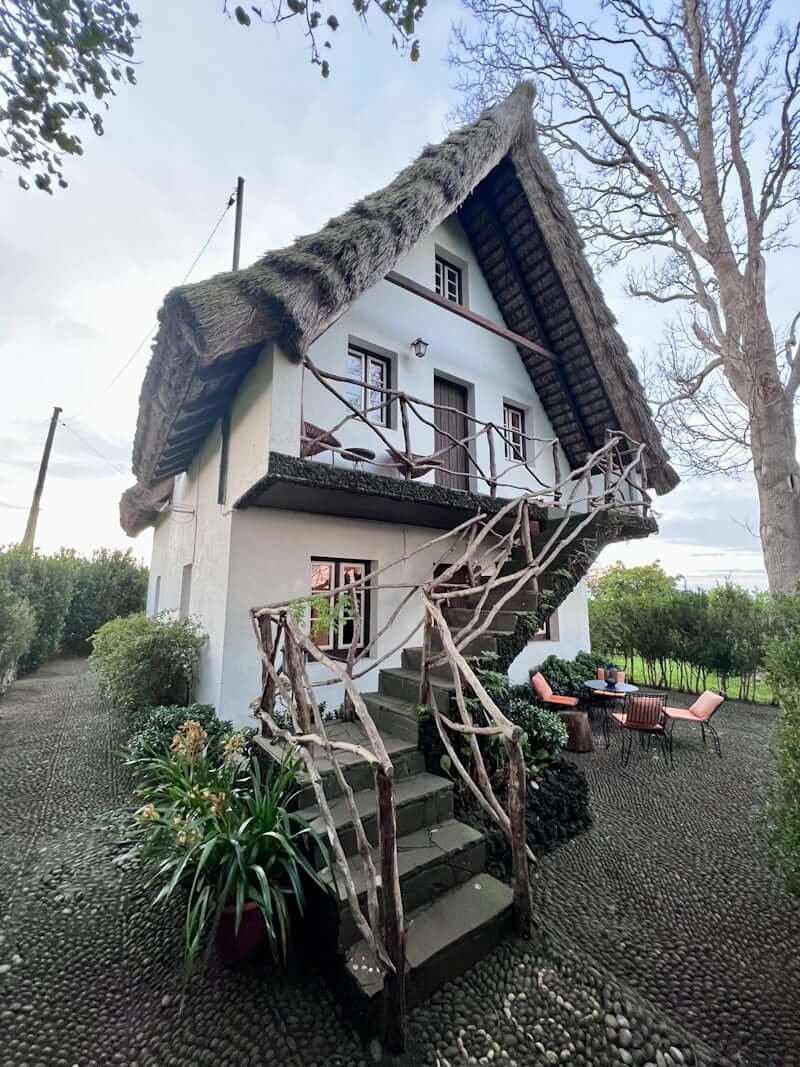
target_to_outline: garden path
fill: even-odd
[[[0,1067],[196,1067],[256,1067],[366,1067],[372,1055],[340,1015],[328,987],[307,961],[280,973],[263,963],[227,972],[213,964],[190,983],[183,1013],[178,1013],[180,985],[179,930],[171,916],[149,906],[152,894],[139,867],[127,861],[114,833],[129,786],[114,757],[120,736],[117,718],[99,701],[84,663],[62,659],[17,683],[0,701]],[[599,970],[558,933],[529,942],[507,942],[465,976],[442,989],[412,1016],[412,1046],[407,1063],[449,1067],[493,1061],[513,1065],[697,1064],[703,1067],[726,1063],[624,985]],[[599,825],[579,844],[567,847],[543,864],[541,882],[546,897],[564,897],[552,911],[575,929],[576,916],[605,916],[597,928],[608,929],[605,886],[610,884],[618,902],[624,901],[624,883],[613,884],[598,853],[619,851],[617,821],[611,834],[602,819],[652,793],[651,781],[662,781],[662,768],[633,769],[621,780],[632,793],[626,802],[606,796],[603,775],[597,775]],[[753,1026],[763,1047],[779,1049],[783,1057],[758,1061],[789,1064],[791,1025],[778,1005],[771,1033],[759,998],[754,1000]],[[722,935],[752,955],[753,982],[767,978],[766,945],[752,943],[720,917]],[[769,910],[778,890],[758,864],[767,918],[756,929],[787,930],[786,917]],[[728,828],[689,818],[685,825],[728,856]],[[699,886],[683,881],[683,891],[727,909],[732,902],[718,880]],[[641,945],[636,925],[622,932],[634,955],[651,965],[652,945]],[[674,811],[678,786],[668,787],[664,819],[671,833],[684,816]],[[575,874],[576,856],[596,863],[590,889]],[[628,833],[624,840],[649,855],[651,832]],[[764,766],[745,774],[741,790],[759,790]],[[687,962],[667,957],[656,969],[673,971]],[[701,1008],[693,1022],[712,1034]],[[653,998],[665,1000],[660,983],[651,982]],[[738,756],[714,776],[740,767]],[[601,936],[597,946],[601,956],[609,950]],[[689,772],[675,779],[689,785]],[[729,1020],[728,1035],[740,1023]]]

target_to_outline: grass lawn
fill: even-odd
[[[633,677],[629,673],[627,680],[635,684],[647,684],[643,661],[638,656],[634,660]],[[755,687],[755,702],[769,704],[773,699],[771,691],[764,681],[758,680]],[[680,675],[678,665],[670,660],[668,669],[670,689],[680,690],[678,683]],[[709,673],[706,684],[708,688],[723,690],[718,677],[715,673]],[[731,699],[738,699],[738,678],[729,680],[728,695]],[[622,668],[624,664],[622,659],[615,659],[616,665]]]

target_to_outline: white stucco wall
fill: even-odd
[[[233,520],[221,708],[224,716],[240,723],[247,722],[250,702],[260,693],[260,665],[248,614],[251,607],[308,597],[310,590],[310,561],[313,556],[368,560],[373,570],[392,562],[435,537],[437,531],[388,523],[302,514],[274,509],[251,509],[234,514]],[[380,582],[418,583],[444,555],[444,546],[440,544],[387,571]],[[391,629],[378,643],[374,654],[380,657],[421,622],[421,610],[418,598],[413,598],[400,612]],[[383,625],[409,590],[382,590],[380,603],[371,604],[373,634]],[[340,686],[321,686],[317,695],[333,708],[343,700]],[[359,683],[363,692],[378,689],[377,669],[369,672]],[[317,664],[309,667],[313,682],[327,677]],[[380,666],[400,666],[401,655],[399,650]],[[410,646],[421,644],[421,630],[407,641]],[[364,660],[361,666],[369,668],[370,660]]]
[[[219,505],[217,499],[219,468],[220,428],[217,424],[187,472],[177,477],[172,503],[161,516],[155,529],[148,592],[148,611],[155,611],[155,586],[160,577],[159,611],[178,611],[181,605],[181,585],[186,565],[191,564],[191,584],[187,612],[197,620],[209,638],[201,653],[199,680],[195,696],[198,701],[219,706],[226,614],[231,512]]]
[[[330,429],[346,411],[323,387],[275,346],[267,346],[241,387],[231,408],[227,489],[224,505],[217,501],[221,425],[217,424],[188,472],[177,479],[172,506],[158,521],[154,537],[148,608],[152,612],[156,579],[160,577],[159,610],[179,610],[183,566],[193,566],[189,609],[210,636],[202,657],[198,699],[215,704],[221,715],[243,725],[249,721],[249,704],[259,693],[260,669],[248,612],[255,605],[309,596],[311,556],[369,560],[375,569],[431,539],[435,531],[387,523],[260,509],[232,512],[234,502],[266,473],[270,449],[298,456],[302,419]],[[511,343],[384,281],[369,290],[311,346],[310,356],[320,368],[344,375],[349,340],[392,353],[394,372],[392,386],[432,402],[435,373],[469,386],[471,414],[502,425],[504,400],[526,412],[526,432],[542,438],[553,437],[553,429],[517,351]],[[464,261],[469,308],[498,323],[503,321],[460,225],[453,217],[424,239],[397,268],[399,272],[432,289],[436,249]],[[510,672],[514,681],[526,681],[528,670],[552,653],[568,658],[589,645],[586,588],[581,584],[558,610],[558,639],[533,642],[515,661]],[[418,582],[443,555],[441,546],[397,567],[397,582]],[[405,607],[376,654],[392,648],[420,619],[419,605],[413,602]],[[381,453],[381,447],[367,426],[351,423],[337,433],[344,445],[362,445]],[[373,605],[373,634],[404,595],[402,591],[383,593],[381,605]],[[424,454],[433,451],[433,430],[415,423],[412,449]],[[418,335],[431,344],[422,361],[410,352],[410,341]],[[542,456],[535,467],[546,484],[553,480],[550,454]],[[320,698],[335,707],[343,696],[333,685],[319,690]],[[475,448],[478,461],[488,470],[488,447],[484,438]],[[514,483],[533,489],[537,483],[522,471],[514,472]],[[378,688],[377,670],[360,681],[364,692]],[[388,438],[402,447],[402,430],[398,427],[386,431]],[[486,493],[487,485],[475,478],[472,489]],[[383,666],[399,666],[399,650]],[[562,452],[562,473],[570,469]],[[419,633],[407,643],[422,643]],[[321,681],[318,667],[311,675]]]
[[[566,659],[572,659],[580,651],[588,651],[590,647],[590,639],[588,617],[588,595],[585,581],[581,581],[565,600],[558,610],[551,628],[557,635],[557,639],[532,641],[517,657],[511,665],[508,672],[512,681],[516,683],[527,682],[532,669],[539,666],[546,657],[553,655]]]
[[[556,435],[514,344],[384,280],[363,294],[309,349],[309,356],[320,369],[346,376],[346,351],[350,341],[391,354],[394,366],[392,387],[432,403],[435,374],[468,386],[470,413],[481,420],[503,425],[503,403],[509,402],[525,411],[526,434],[546,439]],[[396,267],[397,272],[433,290],[434,286],[434,261],[437,250],[465,263],[468,308],[499,324],[505,324],[459,221],[452,216],[425,238]],[[303,392],[303,417],[328,430],[347,414],[347,408],[306,371]],[[395,472],[389,463],[386,448],[368,426],[353,420],[336,433],[343,445],[365,446],[376,452],[376,461],[387,466],[367,466],[363,469],[390,476]],[[434,431],[412,417],[412,449],[423,455],[434,451]],[[482,470],[489,471],[489,446],[485,435],[473,444],[474,455]],[[535,469],[545,484],[551,485],[554,472],[549,452],[538,458]],[[536,489],[536,481],[521,467],[508,474],[508,480],[520,488]],[[392,445],[402,448],[403,436],[397,412],[393,413],[395,426],[385,432]],[[426,357],[419,359],[411,352],[410,341],[419,336],[430,343]],[[488,486],[473,472],[473,491],[488,492]],[[507,466],[501,442],[497,442],[498,471]],[[561,450],[562,477],[570,468]],[[498,495],[515,496],[514,488],[500,489]],[[422,408],[423,415],[432,422],[433,410]],[[321,462],[330,462],[330,453],[319,456]],[[336,465],[347,465],[339,457]],[[434,481],[432,472],[425,480]]]

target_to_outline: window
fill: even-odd
[[[435,258],[435,290],[437,294],[457,304],[463,304],[462,270],[438,255]]]
[[[182,570],[180,596],[179,616],[183,619],[188,618],[191,599],[191,591],[192,563],[184,565]]]
[[[348,348],[346,375],[354,381],[345,384],[345,395],[349,401],[366,414],[369,420],[384,426],[389,426],[389,406],[386,395],[379,390],[391,388],[390,360],[386,357],[380,356],[351,344]]]
[[[353,639],[355,623],[354,613],[348,602],[348,595],[342,592],[334,597],[326,597],[326,593],[360,580],[369,574],[369,564],[365,561],[354,561],[337,559],[311,558],[311,591],[312,601],[309,621],[312,639],[319,648],[337,655],[346,656]],[[359,626],[357,649],[363,648],[369,632],[369,599],[362,586],[353,593],[358,604]],[[322,597],[328,601],[326,606],[312,602]]]
[[[224,505],[226,501],[227,480],[230,428],[230,413],[226,412],[221,418],[220,429],[220,448],[218,482],[218,495],[217,493],[218,504]]]
[[[523,410],[505,402],[504,406],[505,452],[505,458],[514,461],[526,461],[525,421],[525,415]]]

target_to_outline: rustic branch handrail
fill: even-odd
[[[404,477],[414,477],[432,463],[445,474],[464,475],[463,471],[446,465],[443,461],[453,450],[462,450],[472,476],[486,484],[491,496],[496,496],[499,488],[527,493],[531,488],[506,479],[522,468],[545,493],[552,496],[554,504],[558,504],[562,493],[560,445],[557,437],[544,438],[507,428],[447,405],[441,405],[370,381],[320,370],[307,355],[303,364],[321,385],[347,409],[347,414],[325,433],[332,436],[352,421],[366,425],[385,447],[390,457],[399,451],[385,431],[392,429],[371,420],[369,416],[376,412],[389,411],[396,402],[400,408],[404,450],[400,453],[407,460]],[[639,446],[630,436],[619,430],[607,430],[605,445],[592,454],[598,474],[623,465],[623,443]],[[448,443],[421,457],[413,453],[409,412],[423,425],[438,434]],[[476,428],[460,439],[422,414],[421,408],[454,413]],[[354,386],[381,397],[380,401],[362,409],[336,389],[332,383]],[[554,485],[549,489],[536,469],[537,461],[550,451],[554,474]],[[644,513],[651,502],[646,487],[646,470],[642,467],[638,485],[631,480],[627,484],[641,496]],[[484,469],[471,446],[484,436],[488,439],[489,471]],[[494,435],[503,443],[508,463],[502,470],[498,470]],[[372,469],[396,472],[398,463],[374,459],[367,461]],[[333,444],[324,450],[350,458],[348,446]],[[301,441],[312,444],[318,438],[301,435]],[[521,456],[518,460],[510,459],[509,453]],[[533,455],[528,455],[528,444],[533,446]],[[616,453],[612,458],[607,449]]]
[[[385,1039],[400,1047],[405,1028],[405,929],[399,877],[392,762],[358,686],[358,681],[407,645],[423,627],[419,698],[427,706],[452,767],[481,808],[499,826],[510,842],[515,926],[520,934],[529,932],[532,916],[529,864],[534,859],[526,839],[526,769],[521,729],[498,708],[466,654],[468,647],[490,629],[498,613],[522,591],[532,592],[538,606],[539,582],[563,550],[581,536],[601,512],[631,510],[647,516],[650,500],[646,487],[645,447],[611,430],[602,445],[562,479],[557,441],[547,439],[535,456],[552,449],[554,485],[520,490],[489,515],[485,509],[375,569],[322,594],[333,603],[342,596],[351,598],[352,637],[344,660],[338,660],[319,648],[296,616],[297,601],[251,609],[251,621],[262,664],[262,691],[257,714],[269,736],[297,748],[303,759],[331,848],[331,865],[341,877],[354,922],[384,975]],[[321,755],[328,759],[350,817],[366,880],[366,907],[362,906],[325,792],[318,761]],[[377,852],[371,847],[340,759],[342,755],[363,759],[373,772],[379,828]],[[314,689],[331,683],[343,686],[345,714],[361,724],[363,744],[329,736]],[[361,598],[391,590],[404,592],[375,633],[362,635]],[[501,739],[509,774],[503,803],[498,796],[480,743],[483,738]],[[496,425],[471,419],[480,428],[466,440],[475,441],[485,434],[489,443],[491,489],[495,492],[512,466],[499,471],[495,447],[499,439],[516,446]],[[412,457],[410,416],[437,430],[415,407],[416,401],[403,395],[400,402],[402,430],[410,471],[433,457]],[[417,597],[422,611],[391,647],[378,655],[378,646]],[[445,664],[453,680],[449,707],[440,707],[431,671]],[[548,503],[559,505],[544,539],[533,541],[531,519]],[[451,630],[447,612],[470,597],[474,604],[466,622]],[[352,418],[367,421],[364,414],[342,397],[351,412],[336,429]],[[321,665],[327,677],[310,681],[309,664]],[[409,575],[409,561],[423,553],[419,576]],[[468,741],[468,758],[453,744],[453,734]],[[290,724],[278,722],[277,701],[287,708]],[[309,362],[311,372],[325,379]],[[518,569],[508,572],[510,559]],[[389,573],[402,565],[404,573]]]

